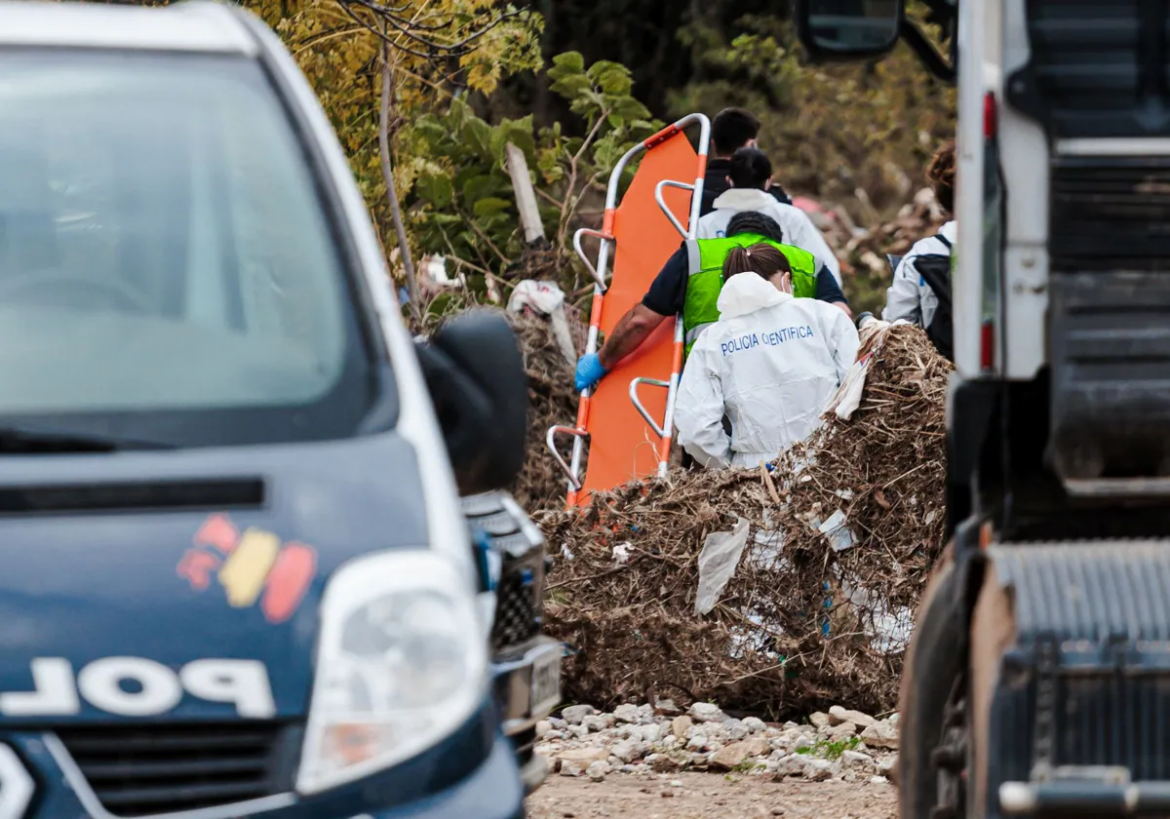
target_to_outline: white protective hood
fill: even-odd
[[[822,301],[788,296],[754,273],[742,273],[728,279],[717,301],[722,317],[702,333],[692,349],[683,372],[676,405],[676,422],[679,443],[704,466],[754,468],[762,461],[770,461],[807,436],[819,423],[820,415],[857,356],[858,334],[846,313]],[[729,437],[721,425],[725,413],[731,422],[733,434]]]

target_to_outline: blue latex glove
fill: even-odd
[[[575,374],[575,386],[578,391],[583,391],[594,386],[607,372],[600,362],[599,357],[595,352],[581,356],[578,362]]]

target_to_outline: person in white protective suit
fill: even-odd
[[[812,253],[831,273],[837,284],[841,284],[840,264],[828,244],[807,213],[793,205],[780,203],[770,193],[773,169],[771,162],[763,152],[753,147],[744,147],[734,152],[730,161],[728,180],[731,187],[713,201],[714,210],[700,218],[697,227],[697,239],[722,238],[726,235],[729,222],[737,212],[756,211],[767,215],[780,225],[784,243]]]
[[[698,463],[710,468],[734,467],[751,468],[772,460],[815,429],[823,410],[854,362],[859,342],[858,334],[849,317],[839,309],[815,299],[792,297],[791,269],[784,255],[766,243],[732,250],[724,266],[725,283],[717,300],[721,318],[698,337],[685,366],[676,402],[676,425],[680,444]],[[725,414],[730,422],[730,436],[723,425]]]
[[[945,223],[937,234],[918,241],[896,266],[891,285],[887,291],[887,303],[882,313],[883,320],[890,322],[901,320],[923,327],[940,353],[950,360],[953,349],[953,335],[951,319],[951,287],[950,274],[951,258],[957,234],[957,223],[952,219]],[[951,214],[953,207],[955,168],[955,144],[950,140],[936,153],[928,170],[928,176],[939,206],[945,213]]]

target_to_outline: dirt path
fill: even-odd
[[[583,777],[575,778],[553,775],[528,801],[529,819],[592,819],[596,817],[651,819],[765,819],[776,815],[791,819],[893,819],[896,814],[896,789],[888,784],[830,782],[814,783],[791,779],[775,783],[762,776],[724,776],[706,773],[674,774],[667,779],[610,775],[604,782],[595,783]]]

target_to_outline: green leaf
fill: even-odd
[[[417,120],[413,126],[412,131],[415,136],[422,139],[431,150],[438,150],[448,133],[437,117],[432,114],[428,114]]]
[[[628,94],[633,86],[629,70],[620,64],[604,60],[594,63],[587,72],[588,77],[607,94],[622,95]]]
[[[548,75],[555,80],[572,73],[579,73],[583,72],[585,67],[584,58],[581,53],[575,51],[571,51],[554,56],[552,61],[553,65],[548,70]]]
[[[612,128],[618,129],[622,128],[625,124],[624,118],[616,114],[612,114],[606,118],[608,123]]]
[[[641,102],[631,97],[624,97],[614,100],[612,113],[617,115],[627,120],[648,120],[650,117],[650,112]]]
[[[607,171],[613,168],[625,152],[625,148],[614,139],[612,133],[598,140],[593,147],[593,158],[599,168]]]
[[[439,174],[429,173],[423,175],[416,181],[415,189],[421,198],[435,207],[440,209],[446,207],[451,203],[453,195],[453,188],[451,180],[446,174]]]
[[[445,118],[445,124],[451,133],[461,134],[464,126],[469,119],[474,117],[474,115],[465,101],[459,98],[454,98],[451,102],[449,110]]]
[[[560,180],[564,175],[564,170],[560,167],[558,159],[558,152],[554,149],[546,149],[540,151],[536,165],[537,169],[543,177],[546,183],[550,184]]]
[[[478,117],[471,116],[464,124],[461,132],[463,143],[482,159],[490,161],[492,157],[491,135],[492,131],[491,126]]]
[[[589,90],[584,92],[571,103],[570,110],[581,115],[586,116],[596,113],[598,113],[606,107],[606,103],[604,97],[600,94],[592,90]]]
[[[465,206],[473,206],[479,201],[493,196],[501,191],[501,179],[488,175],[477,175],[468,180],[462,187],[462,201]]]
[[[499,213],[511,207],[511,202],[505,199],[494,197],[490,197],[477,200],[473,207],[473,211],[477,217],[488,217]]]
[[[497,236],[502,241],[514,231],[516,225],[515,217],[510,214],[501,212],[496,212],[480,217],[479,222],[486,230],[490,234]]]
[[[591,90],[593,86],[590,80],[584,74],[569,74],[558,79],[551,85],[550,90],[567,100],[574,100],[586,91]]]
[[[486,175],[487,171],[485,164],[475,163],[465,163],[455,174],[453,180],[453,188],[465,196],[465,189],[467,184],[473,179],[477,177]]]
[[[458,224],[463,224],[464,218],[456,214],[437,212],[432,212],[428,214],[426,221],[435,225],[444,226]]]

